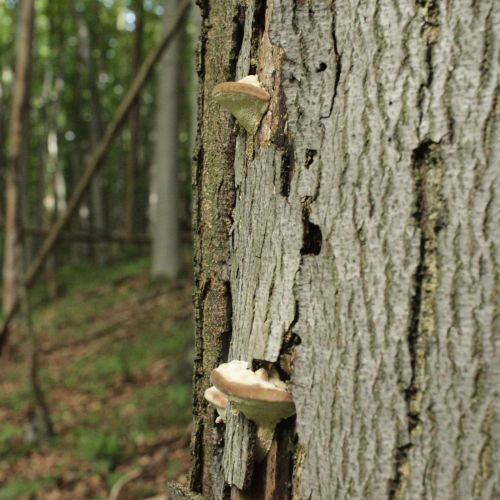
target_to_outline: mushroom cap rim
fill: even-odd
[[[273,403],[293,403],[291,394],[284,389],[277,387],[273,388],[267,387],[263,387],[257,381],[255,384],[241,383],[233,380],[229,381],[219,372],[215,368],[210,375],[210,379],[214,386],[226,395],[230,397],[232,396],[240,399],[251,400]]]
[[[213,386],[206,389],[204,393],[205,399],[215,406],[222,408],[227,408],[228,401],[224,394],[220,390]]]
[[[270,97],[268,93],[262,88],[252,84],[241,82],[224,82],[218,84],[214,87],[213,92],[214,97],[222,96],[223,94],[227,94],[234,93],[246,95],[250,97],[256,98],[260,100],[265,102],[269,101]]]

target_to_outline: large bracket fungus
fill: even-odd
[[[266,90],[261,87],[256,75],[250,75],[236,82],[225,82],[214,86],[213,95],[216,101],[232,113],[238,122],[249,134],[254,135],[264,114],[268,108],[270,97]]]
[[[280,380],[276,372],[268,373],[263,367],[255,372],[248,368],[248,362],[235,360],[228,363],[222,364],[212,372],[210,378],[216,389],[222,393],[231,404],[231,408],[241,412],[247,418],[255,423],[257,427],[257,459],[262,459],[267,453],[271,445],[275,428],[278,422],[295,414],[295,407],[291,394],[287,391],[286,384]]]

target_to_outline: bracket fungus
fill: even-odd
[[[218,416],[215,423],[225,422],[225,417],[226,411],[228,404],[228,400],[224,394],[219,390],[213,386],[205,390],[204,394],[204,398],[217,409]]]
[[[214,86],[213,95],[216,101],[232,113],[238,122],[249,134],[254,135],[264,114],[268,108],[270,97],[267,91],[262,88],[256,75],[250,75],[236,82],[224,82]]]
[[[280,380],[276,372],[269,374],[263,367],[255,372],[248,368],[248,362],[235,360],[228,363],[222,364],[212,372],[210,378],[216,389],[222,393],[231,404],[231,407],[241,412],[247,418],[255,423],[257,427],[257,459],[263,459],[269,450],[277,423],[295,414],[295,407],[291,394],[287,391],[285,383]]]

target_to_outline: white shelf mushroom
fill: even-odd
[[[275,428],[278,422],[295,414],[295,407],[291,395],[286,389],[286,384],[280,380],[277,374],[271,374],[271,378],[264,368],[254,372],[248,368],[248,362],[235,360],[228,363],[222,364],[212,372],[210,378],[216,389],[224,395],[234,408],[244,414],[246,418],[253,421],[257,427],[257,459],[262,459],[268,452],[272,442]]]
[[[223,393],[216,388],[217,387],[212,386],[205,390],[204,395],[205,399],[217,409],[218,416],[215,423],[225,422],[226,411],[228,404],[228,400]]]

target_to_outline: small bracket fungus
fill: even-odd
[[[270,97],[268,93],[261,87],[256,75],[250,75],[236,82],[225,82],[214,86],[213,95],[216,101],[232,113],[239,123],[249,134],[254,135],[264,114],[268,108]]]
[[[205,390],[204,396],[206,400],[216,408],[218,416],[215,423],[225,422],[225,417],[226,411],[228,404],[228,400],[224,394],[215,387],[213,386]]]
[[[211,380],[215,387],[224,394],[234,408],[244,414],[246,418],[253,421],[257,426],[257,459],[263,459],[270,448],[276,426],[278,422],[295,414],[295,407],[291,395],[286,389],[286,384],[280,380],[277,373],[268,374],[263,368],[254,372],[248,368],[248,362],[236,360],[229,363],[222,364],[211,373]]]

